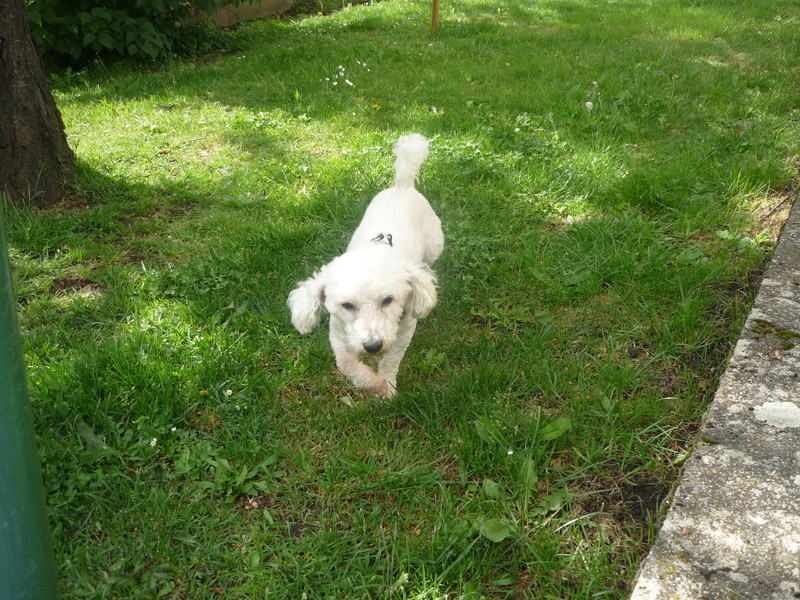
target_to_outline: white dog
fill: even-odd
[[[300,333],[307,334],[318,325],[323,307],[330,313],[330,341],[339,370],[357,387],[387,398],[394,395],[399,366],[416,329],[417,320],[428,315],[437,302],[436,277],[430,266],[441,254],[444,242],[440,221],[425,198],[415,188],[415,181],[422,163],[428,155],[428,141],[418,133],[400,137],[395,146],[395,185],[377,194],[368,207],[345,252],[320,269],[314,276],[300,283],[287,297],[293,324]],[[382,354],[377,373],[358,358],[364,352],[371,354]]]

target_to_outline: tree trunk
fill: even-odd
[[[73,176],[74,156],[67,142],[63,123],[50,90],[39,53],[32,36],[23,0],[0,0],[0,194],[7,193],[12,204],[28,204],[43,207],[57,202],[64,197],[64,184]]]

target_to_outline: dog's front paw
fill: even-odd
[[[392,398],[396,392],[396,386],[392,383],[381,376],[377,374],[372,386],[370,386],[369,390],[381,398],[386,399]]]
[[[396,385],[392,382],[387,380],[386,382],[387,386],[387,394],[384,396],[380,396],[385,399],[389,399],[395,396],[396,392]]]

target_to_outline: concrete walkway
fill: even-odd
[[[706,417],[696,449],[687,464],[651,552],[641,566],[631,600],[794,600],[800,598],[800,202],[794,204],[749,316]]]

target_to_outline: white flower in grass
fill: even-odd
[[[152,438],[152,439],[149,443],[149,444],[151,447],[155,447],[157,443],[157,438]]]
[[[593,110],[594,106],[593,102],[589,101],[587,101],[584,105],[587,110],[588,111],[589,111]]]
[[[227,397],[231,397],[233,395],[233,391],[231,389],[227,389],[225,393]]]

